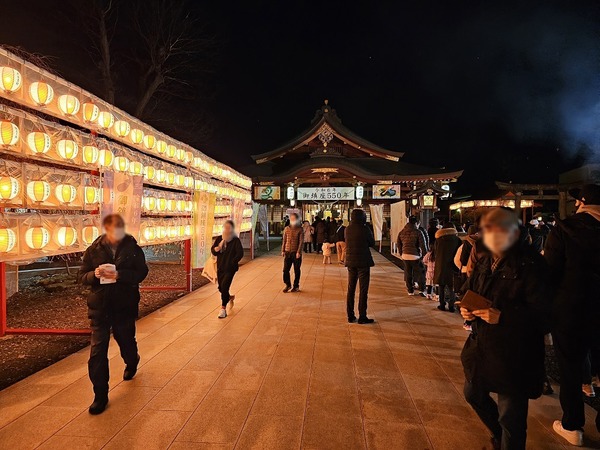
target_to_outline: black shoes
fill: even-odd
[[[291,290],[291,292],[298,292],[300,291],[299,287],[293,287]]]
[[[348,317],[348,323],[355,323],[357,320],[356,316],[352,316]]]
[[[360,317],[358,320],[358,324],[371,324],[375,322],[374,319],[371,319],[367,317]]]
[[[126,367],[123,374],[123,380],[128,381],[133,379],[133,378],[137,372],[138,365],[140,360],[140,356],[138,353],[137,357],[137,361],[134,367],[130,367],[128,364]]]
[[[107,394],[105,395],[96,395],[92,404],[90,405],[88,410],[91,415],[96,415],[101,414],[105,410],[108,403],[108,396]]]
[[[291,286],[287,285],[286,286],[283,290],[283,293],[286,293],[290,291],[291,290]]]
[[[438,310],[442,311],[446,311],[445,305],[438,305],[437,308]]]
[[[455,306],[449,306],[448,311],[452,313],[454,313],[456,311],[454,307]]]

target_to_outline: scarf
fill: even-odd
[[[600,221],[600,205],[588,205],[582,204],[579,208],[577,212],[578,213],[585,213],[589,214],[593,217],[598,221]]]

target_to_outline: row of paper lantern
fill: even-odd
[[[178,219],[172,218],[159,220],[155,219],[142,219],[140,229],[140,241],[141,245],[150,245],[176,241],[190,239],[193,233],[193,226],[190,219]]]
[[[214,214],[217,215],[221,216],[225,215],[230,216],[232,212],[232,207],[231,205],[221,204],[216,204],[214,210]]]
[[[137,146],[144,151],[172,160],[176,163],[186,165],[216,178],[222,179],[245,188],[250,188],[252,183],[250,179],[230,169],[208,161],[201,156],[200,152],[182,148],[161,138],[143,131],[146,125],[133,119],[133,128],[129,121],[122,119],[117,119],[113,113],[107,110],[101,110],[97,104],[91,101],[87,101],[82,104],[77,96],[70,93],[65,93],[56,98],[55,106],[63,116],[100,130],[104,133],[115,137],[128,144]],[[30,83],[27,90],[28,97],[23,98],[45,112],[55,101],[54,89],[50,83],[43,81],[35,81]],[[17,69],[6,66],[0,66],[0,91],[10,98],[22,88],[23,78]]]
[[[193,202],[187,197],[183,195],[167,192],[162,192],[154,190],[146,190],[142,198],[142,206],[144,213],[148,214],[169,215],[190,215],[193,210]]]
[[[243,218],[247,218],[252,217],[253,213],[253,210],[250,206],[249,208],[245,208],[243,211]]]

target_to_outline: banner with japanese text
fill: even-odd
[[[232,215],[232,219],[238,232],[238,233],[242,226],[243,218],[243,214],[245,207],[245,203],[243,199],[233,199]]]
[[[192,268],[203,268],[208,258],[211,256],[210,249],[212,245],[212,239],[214,220],[214,211],[216,203],[216,194],[200,191],[195,191],[193,199],[194,206],[193,213],[193,226],[194,232],[192,236]]]
[[[299,187],[297,190],[297,199],[301,201],[326,201],[349,200],[354,200],[355,196],[355,191],[354,187],[340,187],[331,186],[327,187]]]
[[[397,252],[397,239],[398,235],[407,222],[406,205],[406,201],[399,201],[401,202],[392,203],[390,206],[391,232],[390,236],[391,248],[391,253],[399,257],[401,256]]]
[[[107,171],[104,175],[102,190],[102,217],[111,214],[118,214],[123,217],[126,227],[127,233],[137,238],[139,233],[141,219],[141,215],[143,188],[143,179],[139,176],[133,176],[125,172],[119,172]]]
[[[370,209],[371,217],[371,222],[373,226],[374,235],[375,241],[381,241],[382,237],[383,215],[383,203],[378,205],[369,205]]]

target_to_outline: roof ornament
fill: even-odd
[[[334,136],[333,131],[327,124],[323,124],[319,131],[318,136],[319,139],[322,143],[324,148],[326,148],[329,143],[330,142],[331,142]]]

